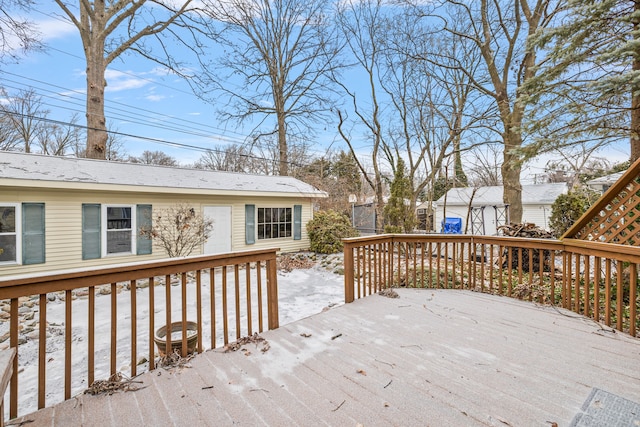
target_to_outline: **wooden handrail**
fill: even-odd
[[[168,274],[179,274],[214,267],[219,267],[230,264],[230,258],[233,264],[243,264],[259,260],[276,259],[276,253],[280,248],[237,252],[231,254],[203,255],[167,259],[156,261],[128,263],[88,269],[77,269],[58,271],[52,274],[42,273],[0,277],[0,299],[7,299],[22,296],[76,289],[78,288],[160,276]]]
[[[350,302],[385,288],[396,286],[417,287],[439,287],[476,290],[560,305],[635,336],[640,328],[640,308],[637,301],[640,265],[640,247],[569,239],[564,240],[468,235],[421,234],[411,235],[392,234],[344,240],[345,280],[345,302]]]
[[[132,377],[138,374],[137,367],[138,345],[148,346],[149,369],[154,369],[155,347],[154,342],[155,330],[154,315],[149,315],[148,330],[139,322],[138,295],[144,292],[148,293],[146,313],[157,312],[154,287],[162,283],[165,287],[164,309],[167,325],[172,325],[172,310],[179,311],[182,335],[181,355],[192,350],[187,345],[187,320],[196,320],[198,335],[196,351],[204,351],[202,336],[203,330],[211,334],[211,348],[216,347],[216,338],[220,336],[226,345],[229,340],[228,317],[235,319],[235,334],[238,339],[241,333],[249,334],[253,332],[255,319],[258,332],[263,332],[263,302],[266,308],[267,328],[274,329],[279,327],[276,255],[277,248],[213,255],[203,255],[146,262],[139,262],[95,268],[60,271],[50,274],[39,274],[4,277],[0,278],[0,300],[10,301],[10,348],[17,355],[19,350],[18,341],[19,325],[22,320],[19,308],[22,297],[35,297],[39,306],[38,332],[39,346],[37,403],[39,408],[45,407],[47,362],[46,357],[48,295],[64,291],[64,383],[57,387],[67,400],[72,394],[72,378],[79,370],[73,366],[71,353],[77,344],[72,344],[72,322],[73,290],[87,289],[88,309],[87,319],[79,319],[88,326],[87,337],[77,342],[87,343],[88,365],[83,375],[87,375],[89,386],[94,381],[96,341],[94,335],[99,314],[110,319],[110,356],[106,362],[111,374],[115,374],[118,366],[129,365]],[[18,415],[19,396],[17,356],[12,363],[9,412],[11,419]],[[118,305],[119,283],[129,284],[130,308],[122,314]],[[123,314],[128,314],[130,333],[129,351],[122,352],[121,333]],[[172,277],[179,277],[179,285],[175,291],[180,293],[181,304],[177,307],[172,306]],[[96,294],[100,288],[108,288],[110,296],[103,301],[101,313],[96,308]],[[224,330],[217,335],[215,317],[223,317]],[[203,326],[203,308],[209,312],[212,324]],[[212,297],[205,302],[201,294],[203,286],[207,286]],[[225,297],[221,308],[215,300],[215,292],[222,292]],[[187,299],[195,297],[195,301],[188,306],[195,306],[194,313],[187,315]],[[165,343],[167,351],[171,351],[171,333],[168,327]],[[208,284],[201,280],[203,272],[209,275]],[[235,304],[227,304],[226,295],[235,299]],[[120,354],[126,354],[131,360],[122,362]],[[254,303],[251,296],[255,291],[259,297]],[[263,285],[266,291],[266,301],[262,301]],[[141,286],[142,281],[148,281],[149,286]],[[227,295],[227,285],[234,287]],[[241,298],[246,298],[246,304],[241,304]],[[228,281],[227,273],[234,273]],[[240,276],[240,269],[246,272]],[[194,292],[187,292],[195,287]]]

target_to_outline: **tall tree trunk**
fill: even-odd
[[[503,180],[503,186],[504,190],[503,199],[504,203],[509,205],[509,215],[511,223],[521,223],[523,211],[522,204],[522,188],[520,179],[521,169],[520,160],[518,156],[514,154],[512,150],[521,145],[520,136],[521,135],[509,132],[506,132],[504,139],[503,163],[501,167],[501,172]]]
[[[87,54],[87,58],[93,58],[87,61],[87,98],[86,102],[87,134],[87,144],[86,157],[94,159],[106,159],[106,148],[108,137],[106,130],[106,123],[104,107],[104,92],[106,85],[105,76],[105,69],[103,53],[103,49],[98,42],[98,46],[93,45]]]
[[[375,228],[376,228],[375,233],[384,232],[384,205],[385,207],[383,192],[383,186],[381,177],[381,173],[376,173],[375,182],[376,182],[375,195],[375,211],[376,215]]]
[[[106,85],[105,76],[106,67],[105,50],[105,36],[102,31],[106,26],[105,5],[104,1],[95,1],[93,11],[85,9],[85,3],[81,1],[81,14],[80,18],[82,22],[81,35],[85,52],[87,81],[86,105],[87,133],[86,157],[94,159],[106,159],[106,148],[108,137],[106,130],[106,123],[104,107],[104,93]]]
[[[87,79],[86,108],[87,129],[86,158],[107,159],[108,138],[104,108],[105,75],[106,67],[116,58],[128,50],[136,50],[151,59],[151,52],[134,46],[144,37],[159,34],[169,26],[179,17],[188,11],[188,7],[192,0],[186,0],[176,9],[168,2],[140,0],[92,0],[55,0],[55,2],[79,31],[85,54]],[[162,9],[169,13],[168,20],[156,22],[154,12],[158,12]],[[173,60],[168,58],[165,63],[170,69]],[[147,16],[142,16],[143,11]],[[77,13],[79,7],[79,18]]]
[[[630,158],[631,164],[640,157],[640,89],[637,83],[632,85],[633,89],[632,93],[631,118],[630,147]],[[639,26],[640,28],[640,18],[637,17],[640,15],[640,0],[635,0],[634,5],[635,14],[634,12],[633,25],[634,29],[633,32],[636,42],[640,41]],[[634,72],[640,72],[640,48],[636,48],[636,54],[635,54],[632,66]]]
[[[287,141],[286,130],[285,116],[282,109],[277,112],[278,138],[279,162],[279,175],[284,176],[290,175],[289,174],[288,147]]]

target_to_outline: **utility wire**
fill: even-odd
[[[116,101],[106,100],[105,107],[108,112],[107,117],[112,120],[117,119],[144,126],[164,129],[209,139],[216,139],[223,143],[231,143],[242,145],[247,145],[247,136],[239,133],[222,129],[196,122],[136,107]],[[65,98],[64,101],[83,109],[75,109],[47,103],[42,103],[55,108],[62,108],[76,113],[85,114],[84,101],[67,93],[73,93],[84,97],[85,93],[53,84],[44,81],[23,76],[0,69],[2,73],[61,90],[64,93],[39,87],[38,90],[54,94],[55,96],[44,95],[38,91],[38,95],[59,101],[61,96]],[[193,130],[193,127],[183,127],[182,122],[200,127],[201,131]],[[308,150],[322,156],[326,155],[326,150]],[[225,132],[233,133],[242,137],[243,139],[226,136]],[[221,131],[223,135],[213,135],[204,132],[211,131]],[[24,84],[16,80],[4,79],[6,81],[18,84]],[[134,119],[141,116],[149,120],[149,122]],[[110,106],[112,103],[126,108],[115,108]],[[139,111],[147,112],[151,115],[141,115]],[[6,86],[19,90],[24,88],[12,86]],[[255,144],[262,149],[267,148],[260,144]],[[72,103],[69,99],[82,102]],[[173,120],[180,120],[180,122],[170,122]],[[173,124],[172,128],[165,123]],[[33,90],[33,86],[25,86]]]
[[[133,138],[156,143],[163,145],[186,149],[194,150],[202,152],[214,152],[222,154],[227,153],[223,150],[203,147],[195,145],[176,142],[163,139],[138,135],[116,131],[104,130],[93,128],[87,126],[39,116],[20,113],[16,112],[6,111],[5,113],[24,118],[55,124],[77,128],[85,130],[92,130],[103,131],[109,134]],[[250,154],[239,154],[237,156],[252,159],[273,162],[273,158],[262,157]],[[287,160],[287,164],[298,167],[310,166],[310,163],[300,163]]]
[[[155,128],[160,128],[207,138],[212,138],[211,134],[204,134],[195,132],[190,128],[180,128],[179,124],[177,128],[172,128],[165,125],[159,125],[157,121],[153,123],[148,123],[132,120],[130,114],[135,113],[138,117],[141,110],[149,113],[173,120],[180,120],[180,123],[186,123],[200,127],[209,131],[212,129],[223,134],[213,137],[223,142],[227,142],[236,143],[242,145],[246,144],[247,135],[225,129],[218,128],[200,123],[163,114],[137,107],[132,106],[115,101],[108,100],[109,104],[116,104],[135,110],[131,112],[107,106],[107,102],[104,103],[108,110],[123,111],[127,115],[124,119],[130,122],[146,126],[152,126]],[[137,79],[147,81],[155,85],[161,86],[186,95],[193,96],[193,92],[189,92],[164,83],[149,79],[112,67],[110,69]],[[56,87],[65,91],[84,95],[83,92],[76,91],[58,86],[49,83],[8,72],[4,70],[0,70],[1,72],[49,86]],[[37,9],[32,10],[48,18],[52,18],[68,25],[72,25],[68,19],[55,13],[47,13]],[[50,46],[46,48],[79,60],[84,61],[84,57]],[[68,107],[62,107],[51,104],[44,104],[57,108],[61,108],[82,114],[86,114],[86,110],[75,110]],[[324,151],[309,149],[321,156],[325,155],[328,150]],[[239,140],[231,137],[227,137],[224,133],[230,133],[240,136]],[[226,82],[240,90],[246,89],[232,82]],[[260,144],[255,144],[260,148],[266,148]],[[149,119],[154,120],[153,115]],[[115,116],[107,117],[113,119]]]
[[[152,114],[146,117],[152,120],[162,120],[162,123],[167,123],[166,119],[173,120],[180,120],[180,123],[190,124],[200,128],[204,131],[213,131],[230,132],[242,137],[245,135],[235,132],[225,130],[190,120],[155,112],[151,110],[136,107],[116,101],[106,100],[105,104],[105,108],[109,111],[121,112],[129,115],[124,117],[129,121],[132,121],[131,114],[135,114],[137,116],[141,116],[140,111]],[[66,93],[72,93],[84,97],[85,93],[79,91],[52,84],[41,80],[25,77],[20,75],[2,70],[0,72],[6,74],[16,77],[24,78],[26,80],[61,90],[64,93],[39,87],[38,90],[50,93],[55,95],[55,97],[51,96],[41,95],[50,98],[58,100],[61,97],[78,101],[80,102],[75,104],[84,108],[84,99],[75,97]],[[193,133],[192,127],[180,129],[179,125],[175,130],[201,136],[210,136],[210,133]],[[156,123],[151,124],[137,121],[136,123],[148,126],[159,127]],[[223,137],[222,139],[227,138],[232,142],[242,142],[241,139],[234,139],[230,137]],[[15,84],[23,84],[15,80],[7,79],[3,79],[4,81],[11,82]],[[114,104],[122,106],[126,108],[114,108],[108,104]],[[80,113],[86,113],[85,109],[76,111]],[[23,88],[13,86],[12,88],[19,90]]]

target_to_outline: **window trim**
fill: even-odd
[[[114,257],[132,255],[137,255],[137,249],[137,208],[135,204],[113,204],[103,203],[101,206],[101,248],[102,258],[109,257]],[[107,235],[108,231],[107,229],[108,223],[107,212],[108,208],[131,208],[131,250],[127,252],[107,253],[107,247],[108,243]]]
[[[7,207],[14,207],[15,223],[15,231],[10,233],[6,232],[4,233],[0,233],[2,235],[10,235],[15,234],[16,240],[16,249],[15,247],[16,258],[15,260],[7,261],[0,261],[0,266],[15,265],[22,265],[22,203],[16,203],[0,202],[0,206]]]

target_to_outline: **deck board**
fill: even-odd
[[[82,396],[16,420],[33,422],[29,426],[108,425],[330,425],[477,426],[569,425],[594,387],[640,403],[640,340],[618,333],[569,311],[498,296],[465,291],[400,289],[398,300],[373,295],[261,334],[271,345],[266,353],[252,343],[244,346],[250,353],[213,350],[193,358],[190,368],[158,369],[138,377],[147,387],[139,391],[99,397]]]

